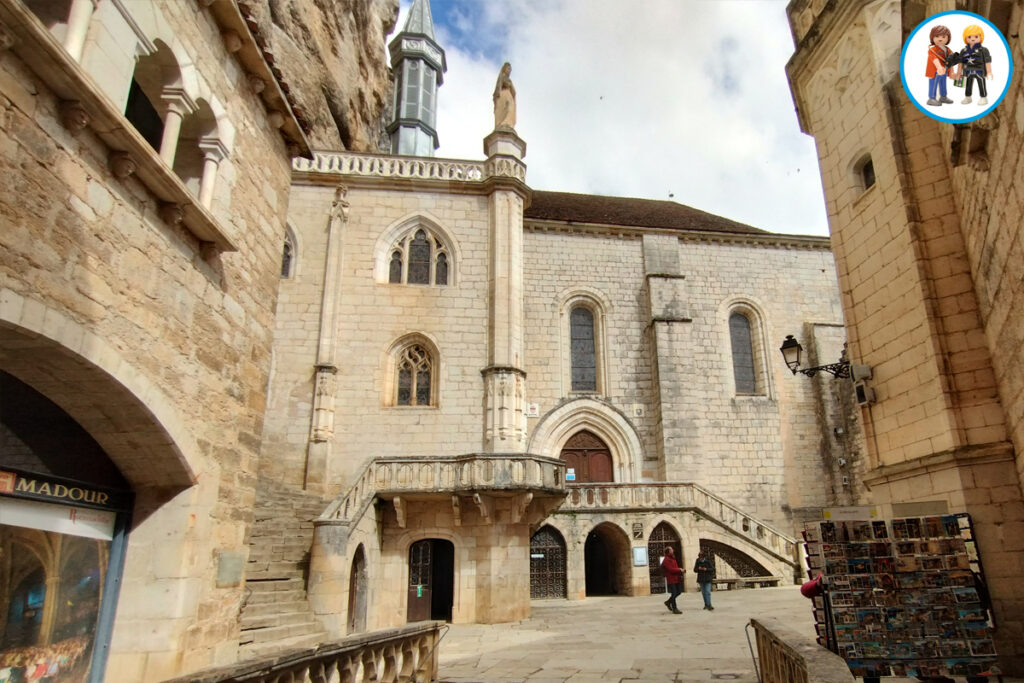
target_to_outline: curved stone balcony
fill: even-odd
[[[797,539],[782,532],[768,524],[752,517],[737,507],[696,484],[688,482],[673,483],[596,483],[567,485],[567,497],[558,511],[562,513],[583,512],[614,512],[651,509],[692,511],[790,565],[796,562]]]
[[[519,506],[524,508],[534,501],[550,511],[565,497],[565,461],[529,454],[470,454],[466,455],[425,458],[407,457],[382,457],[371,460],[364,468],[351,487],[331,503],[317,521],[318,524],[351,524],[357,521],[376,498],[393,501],[401,519],[404,501],[442,498],[446,496],[473,496],[477,506],[487,507],[481,496],[519,496]]]

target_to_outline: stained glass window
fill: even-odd
[[[414,344],[404,350],[398,360],[398,380],[396,401],[397,405],[414,406],[427,406],[432,404],[431,395],[433,363],[429,353],[422,345]]]
[[[596,358],[593,313],[585,307],[577,307],[571,310],[570,319],[570,335],[572,374],[571,382],[573,391],[597,391],[596,374]]]
[[[750,323],[749,318],[739,313],[733,313],[729,319],[729,325],[736,392],[740,394],[757,394],[753,352]]]
[[[429,230],[419,227],[397,241],[392,247],[388,267],[388,282],[424,285],[434,285],[443,286],[448,285],[451,277],[451,266],[448,249]]]

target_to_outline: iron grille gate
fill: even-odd
[[[530,552],[530,583],[531,599],[558,598],[566,598],[566,553],[565,544],[558,532],[549,527],[544,527],[531,537]]]
[[[663,522],[652,531],[648,541],[648,555],[650,588],[651,594],[665,593],[667,591],[665,578],[660,563],[665,547],[673,547],[677,560],[684,569],[683,562],[681,544],[679,537],[672,528]]]

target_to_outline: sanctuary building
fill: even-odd
[[[539,191],[530,187],[508,71],[494,88],[502,110],[478,160],[437,159],[436,102],[446,66],[426,0],[415,0],[407,24],[391,43],[395,115],[380,131],[388,152],[354,144],[354,124],[332,149],[305,97],[324,92],[289,73],[289,51],[276,45],[258,4],[240,1],[0,0],[0,175],[8,181],[0,211],[0,667],[55,666],[72,680],[157,681],[269,652],[426,619],[492,623],[524,618],[533,600],[664,591],[658,563],[668,545],[691,567],[699,547],[713,551],[724,586],[790,583],[803,577],[797,529],[827,505],[854,502],[862,492],[858,409],[847,381],[792,376],[775,348],[788,333],[797,336],[813,359],[833,363],[844,351],[844,320],[828,239],[767,232],[672,202]],[[349,121],[330,91],[325,97],[334,121]],[[367,52],[384,51],[362,23]],[[386,16],[391,5],[359,1]]]

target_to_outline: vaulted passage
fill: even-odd
[[[630,595],[630,555],[629,540],[621,529],[610,523],[602,523],[589,533],[585,543],[585,579],[587,596],[606,595]]]

